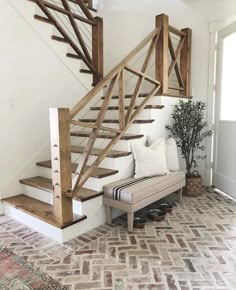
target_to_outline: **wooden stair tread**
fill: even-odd
[[[52,181],[51,179],[39,176],[35,176],[35,177],[28,178],[20,180],[20,183],[26,185],[36,188],[46,191],[51,192],[53,192],[53,188]],[[82,202],[95,197],[99,196],[103,194],[102,192],[99,192],[85,188],[82,188],[74,199],[78,200]]]
[[[124,140],[130,140],[142,138],[145,135],[141,134],[125,134],[119,139]],[[73,131],[72,133],[71,131],[71,136],[84,137],[90,137],[91,133],[92,132],[86,131]],[[97,136],[97,138],[112,139],[114,136],[114,134],[102,132],[100,132]]]
[[[37,177],[34,177],[23,179],[20,180],[20,183],[26,185],[40,189],[45,191],[52,192],[53,192],[52,180],[51,179],[39,176],[35,176]]]
[[[110,176],[115,174],[118,173],[118,170],[114,170],[103,168],[97,168],[91,176],[91,177],[98,178],[102,178]],[[36,165],[47,168],[51,168],[51,160],[46,160],[48,161],[37,162]],[[72,163],[72,172],[75,173],[78,165],[77,163]],[[90,166],[86,166],[87,169]]]
[[[88,74],[92,74],[94,73],[90,70],[84,69],[80,69],[81,74],[82,73]]]
[[[78,195],[74,197],[74,199],[82,202],[86,201],[99,196],[103,195],[103,192],[99,192],[84,188],[82,188],[78,194]]]
[[[133,95],[131,94],[127,94],[129,95],[125,95],[125,98],[132,98]],[[148,96],[148,94],[139,94],[138,97],[144,97]],[[112,99],[119,99],[119,96],[118,95],[114,95],[113,97],[112,95]],[[104,96],[100,97],[103,99],[106,97]]]
[[[79,60],[81,60],[81,57],[76,54],[70,53],[66,53],[66,55],[67,57]]]
[[[162,105],[147,105],[143,108],[146,109],[161,109],[165,107]],[[119,106],[110,106],[106,109],[111,110],[119,110]],[[101,110],[101,107],[90,107],[91,110]],[[129,107],[130,106],[126,106],[125,109],[127,110]],[[138,109],[138,106],[135,106],[135,109]]]
[[[137,119],[133,121],[133,124],[144,124],[151,123],[155,121],[155,119]],[[105,119],[104,118],[103,123],[110,123],[117,124],[121,121],[117,120],[109,119]],[[80,119],[79,121],[81,122],[92,123],[96,123],[96,119]]]
[[[72,225],[81,221],[87,218],[86,216],[82,216],[76,215],[74,213],[74,219],[70,222],[64,225],[60,224],[55,218],[53,214],[53,206],[51,205],[38,200],[27,196],[23,194],[20,195],[8,198],[2,200],[4,203],[17,209],[28,214],[41,220],[58,228],[62,229]]]
[[[68,40],[60,36],[54,35],[53,35],[50,37],[54,40],[65,43],[68,43]]]
[[[39,15],[35,14],[34,17],[34,19],[41,21],[45,23],[51,24],[52,26],[53,22],[51,20],[46,17]]]
[[[128,152],[116,150],[112,150],[108,155],[107,153],[107,157],[114,158],[122,157],[127,156],[131,154],[131,152]],[[71,150],[73,153],[77,153],[82,154],[84,151],[85,147],[81,146],[73,146],[72,144],[71,149]],[[103,149],[97,148],[93,148],[91,152],[91,155],[100,156],[103,151]]]

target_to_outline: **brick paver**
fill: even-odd
[[[164,222],[147,222],[145,229],[137,229],[129,234],[126,227],[126,218],[123,216],[115,220],[113,225],[104,225],[66,243],[61,245],[49,239],[16,221],[4,216],[0,217],[0,244],[4,245],[17,254],[23,257],[29,262],[72,290],[80,289],[115,290],[158,290],[162,289],[179,290],[236,290],[236,202],[231,199],[213,192],[207,188],[205,193],[198,198],[184,197],[182,204],[177,204],[172,213],[167,215]]]

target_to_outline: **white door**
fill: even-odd
[[[236,198],[236,22],[219,32],[218,39],[218,51],[216,77],[216,96],[215,125],[214,155],[213,168],[213,185],[217,188],[235,198]]]

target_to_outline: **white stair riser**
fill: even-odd
[[[114,145],[113,149],[116,150],[124,151],[128,151],[130,147],[129,144],[130,141],[128,140],[120,140]],[[82,146],[86,146],[89,139],[85,137],[72,137],[72,143],[73,145]],[[111,141],[111,139],[99,138],[97,138],[94,145],[95,148],[105,148]],[[140,140],[138,139],[133,139],[136,140]]]
[[[144,110],[140,112],[136,118],[136,119],[143,120],[155,119],[156,115],[159,113],[160,109],[144,109]],[[119,111],[114,109],[110,110],[107,110],[104,119],[119,120]],[[86,119],[97,119],[97,117],[100,111],[98,110],[89,110],[84,117]],[[115,123],[114,124],[104,123],[104,126],[110,125],[107,127],[112,127],[118,129],[119,127],[119,125]],[[100,107],[100,105],[96,105],[95,107]],[[91,105],[88,107],[92,107]],[[126,111],[127,113],[127,110]]]
[[[103,191],[103,186],[112,182],[116,181],[118,177],[118,173],[114,175],[113,175],[103,178],[98,179],[94,178],[89,178],[87,182],[83,185],[83,187],[100,192]]]
[[[114,162],[113,165],[115,169],[119,170],[119,174],[116,176],[119,177],[117,180],[127,177],[129,177],[133,175],[134,169],[134,159],[132,154],[129,155],[129,156],[118,158],[114,158],[113,161]],[[106,159],[101,163],[101,167],[103,167],[108,168],[110,164],[108,158],[104,158]]]
[[[146,104],[149,105],[162,105],[162,100],[160,96],[154,96],[148,100]],[[119,106],[119,100],[117,99],[111,99],[110,104],[109,102],[109,106]],[[128,106],[129,106],[131,99],[129,98],[125,98],[124,101],[125,101],[125,105]],[[139,98],[137,103],[135,104],[139,105],[144,99],[145,98]],[[103,98],[100,103],[96,106],[101,106],[102,102],[103,102]],[[115,93],[112,94],[115,95]]]
[[[23,185],[23,193],[28,196],[41,201],[52,205],[53,203],[53,194],[50,192],[46,191],[33,187],[27,185]]]
[[[89,215],[89,212],[98,211],[102,210],[103,208],[102,200],[102,196],[100,196],[93,199],[82,202],[77,200],[73,200],[73,212],[74,214],[83,215]],[[49,204],[53,206],[53,194],[54,193],[45,191],[27,185],[23,185],[24,187],[24,194],[28,196],[36,199]]]
[[[102,178],[98,178],[90,177],[83,187],[97,191],[99,191],[99,192],[103,190],[103,186],[116,180],[117,180],[117,174],[115,174],[110,176]],[[48,178],[52,178],[52,174],[51,169],[47,168],[39,167],[38,169],[39,175]],[[75,174],[72,174],[72,179],[74,175]]]
[[[26,185],[23,185],[24,189],[24,194],[28,196],[36,199],[49,204],[52,205],[53,205],[53,193],[51,192],[49,192],[36,188]],[[79,215],[83,215],[82,204],[80,201],[73,200],[73,211],[74,213]]]
[[[111,158],[107,157],[103,160],[99,166],[104,168],[118,170],[122,172],[125,170],[123,169],[128,167],[133,161],[133,157],[131,153],[130,155],[123,157],[115,158]],[[79,160],[78,158],[82,156],[79,154],[72,154],[72,160],[78,162],[79,162]],[[88,165],[90,165],[94,162],[97,157],[98,156],[91,156],[88,162]],[[127,166],[124,164],[127,163]],[[124,166],[126,167],[121,167]]]
[[[145,135],[148,135],[149,134],[149,130],[156,126],[156,121],[153,121],[155,122],[144,124],[132,124],[128,129],[126,132],[128,134],[141,134],[145,133]]]
[[[143,144],[145,143],[146,137],[144,136],[145,137],[129,140],[120,140],[113,146],[113,150],[127,151],[130,152],[131,148],[131,144],[134,143],[139,142]],[[96,139],[94,147],[97,148],[105,148],[111,141],[111,139],[108,139],[98,138]],[[82,137],[73,137],[72,140],[73,145],[84,146],[86,146],[88,141],[88,138]]]
[[[117,174],[116,174],[102,178],[90,177],[83,187],[97,191],[102,191],[104,185],[109,183],[112,182],[117,179]],[[50,168],[39,167],[38,169],[39,175],[44,177],[51,178],[52,178],[52,172]],[[72,175],[72,179],[74,176],[74,172]]]

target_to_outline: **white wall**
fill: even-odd
[[[0,17],[1,36],[0,73],[0,88],[1,92],[0,105],[0,131],[1,135],[0,150],[0,193],[4,197],[21,193],[22,189],[18,182],[20,178],[32,176],[37,173],[34,163],[49,156],[49,130],[48,107],[70,107],[80,99],[87,92],[78,80],[51,49],[27,22],[14,8],[8,0],[3,0],[1,4]],[[170,16],[171,25],[181,28],[189,27],[193,29],[192,85],[195,99],[206,100],[207,88],[208,44],[208,29],[207,22],[179,0],[147,0],[143,1],[139,0],[124,1],[120,0],[113,1],[109,0],[104,0],[100,14],[104,19],[105,65],[106,73],[149,33],[155,28],[155,15],[165,13]],[[13,99],[15,108],[10,108],[11,99]],[[204,168],[200,168],[203,174]],[[30,2],[25,1],[28,6]]]
[[[236,15],[236,4],[235,0],[182,0],[190,7],[200,14],[209,22],[217,21],[225,19],[233,16]]]
[[[192,68],[191,72],[192,80],[192,86],[194,93],[194,100],[198,100],[207,101],[208,66],[208,45],[209,41],[208,24],[206,20],[198,13],[180,0],[132,0],[128,1],[118,0],[103,0],[100,4],[100,16],[104,18],[104,31],[105,53],[105,70],[107,72],[131,50],[143,40],[145,36],[151,32],[155,27],[155,16],[164,13],[169,16],[170,24],[180,29],[188,27],[193,30],[192,51]],[[199,168],[201,173],[205,175],[205,163],[203,160]],[[176,99],[167,98],[166,105],[170,105],[176,103]],[[166,123],[170,122],[170,114],[168,118],[164,118]],[[165,124],[159,125],[159,130],[162,131]],[[170,113],[170,106],[168,112]]]
[[[0,58],[0,93],[1,91],[0,103],[0,194],[4,197],[21,193],[22,189],[18,182],[19,178],[29,177],[35,175],[35,168],[34,163],[42,158],[49,157],[49,107],[70,107],[76,103],[87,91],[71,71],[66,67],[58,57],[27,22],[25,18],[18,13],[8,0],[1,1],[0,18],[1,35]],[[33,9],[28,5],[34,5],[27,1],[22,1],[33,19]],[[9,108],[13,98],[15,108]]]

